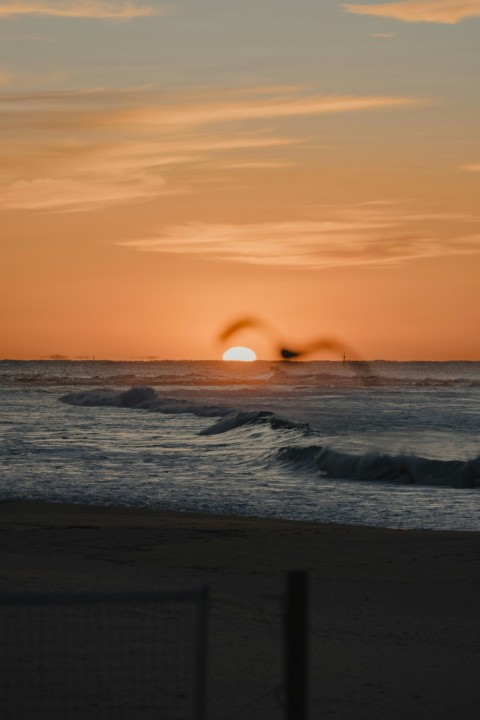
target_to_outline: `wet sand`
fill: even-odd
[[[283,717],[281,684],[283,663],[282,622],[286,571],[307,570],[309,575],[310,677],[310,718],[374,719],[475,718],[480,711],[478,668],[480,664],[480,533],[401,531],[244,518],[207,516],[149,510],[28,503],[0,504],[0,569],[2,592],[157,591],[196,590],[207,583],[211,594],[208,684],[208,720],[226,720],[230,717],[269,720]]]

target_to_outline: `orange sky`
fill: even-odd
[[[191,359],[220,358],[225,347],[215,339],[229,322],[251,314],[271,323],[292,346],[322,335],[334,336],[366,359],[480,359],[478,325],[480,256],[478,42],[480,3],[408,1],[372,5],[306,1],[301,7],[267,0],[247,1],[240,6],[215,0],[163,4],[159,2],[0,2],[0,123],[0,358],[36,358],[59,354],[71,357]],[[249,344],[262,359],[275,356],[271,340],[251,329],[240,333],[231,344]]]

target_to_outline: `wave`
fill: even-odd
[[[159,412],[167,414],[185,414],[190,413],[198,416],[207,417],[222,416],[231,412],[231,408],[223,405],[197,403],[187,400],[161,396],[151,387],[140,386],[119,392],[108,388],[82,391],[70,393],[59,398],[62,402],[72,405],[88,407],[96,407],[101,406],[148,410],[154,412]]]
[[[470,460],[440,460],[405,454],[393,455],[374,453],[355,455],[337,451],[327,446],[312,445],[284,447],[276,451],[273,461],[291,465],[303,471],[314,472],[333,479],[410,484],[448,486],[463,488],[480,487],[480,456]],[[162,395],[152,387],[139,386],[120,392],[110,388],[106,388],[69,393],[60,398],[62,402],[75,406],[90,407],[113,407],[171,414],[189,414],[199,417],[215,419],[214,423],[199,431],[198,435],[209,436],[231,432],[238,428],[265,425],[275,430],[291,430],[299,432],[302,437],[317,434],[308,423],[297,422],[267,410],[236,409],[228,405],[210,404]]]
[[[126,408],[171,414],[190,414],[200,417],[216,417],[221,418],[208,428],[199,431],[199,435],[214,435],[224,433],[246,425],[262,425],[267,424],[273,429],[300,430],[304,435],[312,431],[307,423],[299,423],[288,419],[269,411],[238,411],[226,405],[208,404],[199,403],[189,400],[161,396],[153,388],[140,386],[121,392],[108,388],[82,391],[70,393],[59,398],[62,402],[72,405],[86,407],[109,407]]]
[[[318,446],[294,446],[279,449],[275,455],[281,462],[289,464],[303,470],[312,470],[332,479],[391,482],[402,484],[411,484],[445,486],[464,488],[480,487],[480,457],[465,461],[453,460],[448,461],[424,458],[416,455],[393,455],[370,453],[359,455],[353,455],[336,451],[328,447]]]
[[[310,434],[312,431],[308,423],[299,423],[269,411],[234,411],[218,421],[213,425],[199,433],[201,435],[210,435],[224,433],[243,426],[267,424],[274,430],[298,430],[305,434]]]

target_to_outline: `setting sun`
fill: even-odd
[[[223,361],[237,361],[250,362],[255,361],[257,357],[255,352],[249,348],[241,346],[236,346],[228,349],[223,355]]]

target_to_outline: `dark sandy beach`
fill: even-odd
[[[207,583],[212,599],[209,640],[208,719],[221,720],[233,717],[268,720],[283,717],[281,692],[269,692],[282,682],[282,616],[286,572],[299,569],[309,571],[310,639],[310,718],[374,719],[477,718],[480,711],[480,686],[477,679],[480,662],[480,534],[388,530],[231,517],[218,517],[145,510],[28,503],[5,503],[0,506],[1,583],[3,592],[165,591],[198,589]]]

